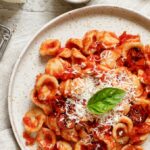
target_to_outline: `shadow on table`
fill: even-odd
[[[11,22],[11,17],[12,19],[14,15],[15,16],[20,9],[21,9],[24,4],[20,4],[10,3],[4,2],[0,2],[0,24],[5,25],[8,27],[10,27],[7,25],[11,25],[8,23]],[[14,24],[14,29],[11,30],[14,30],[16,28]],[[12,24],[11,27],[13,26]],[[17,23],[17,20],[16,21]]]
[[[54,9],[59,11],[55,11],[56,14],[55,15],[57,16],[62,14],[68,11],[79,8],[86,6],[86,4],[73,4],[66,2],[63,0],[51,0],[51,4],[54,8]]]

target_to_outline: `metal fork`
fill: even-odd
[[[11,36],[11,32],[9,28],[5,27],[5,26],[0,24],[0,60],[1,60],[7,46]]]

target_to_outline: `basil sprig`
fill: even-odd
[[[96,114],[102,114],[111,110],[118,104],[119,104],[125,95],[125,91],[121,89],[109,87],[107,88],[103,88],[105,89],[100,90],[93,95],[89,100],[87,106],[88,109],[91,113]]]

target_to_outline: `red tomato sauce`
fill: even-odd
[[[28,133],[27,132],[23,132],[23,136],[26,141],[26,145],[33,145],[35,141],[35,138],[34,137],[30,137],[32,136]]]

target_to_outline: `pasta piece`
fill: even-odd
[[[43,101],[48,100],[50,100],[54,98],[56,94],[58,87],[58,82],[56,78],[47,74],[43,74],[39,76],[38,76],[35,87],[36,90],[38,95],[37,95],[39,100]]]
[[[76,94],[81,94],[83,91],[84,83],[83,79],[79,78],[74,78],[76,79],[70,80],[71,79],[61,82],[60,87],[60,91],[63,96],[66,97],[74,96]]]
[[[143,88],[142,85],[139,80],[137,76],[133,74],[132,73],[132,77],[133,83],[136,88],[135,93],[136,97],[140,97],[141,96],[143,92]]]
[[[60,130],[57,124],[57,120],[56,116],[52,115],[48,116],[47,115],[45,123],[49,129],[53,130],[56,134],[56,135],[60,135]]]
[[[74,121],[69,119],[67,115],[63,114],[61,114],[58,118],[58,122],[57,123],[60,129],[64,130],[65,129],[73,129],[75,125],[75,122]],[[75,131],[74,129],[73,131]],[[71,111],[71,110],[70,109],[70,111]]]
[[[115,52],[116,51],[108,50],[103,50],[105,51],[101,52],[100,56],[101,62],[100,60],[100,64],[112,69],[117,67],[117,60],[120,56],[121,55]]]
[[[84,146],[82,143],[82,141],[81,143],[80,141],[76,143],[75,146],[74,150],[82,150]],[[86,148],[86,147],[85,146],[85,148]]]
[[[116,145],[116,142],[112,135],[109,135],[110,131],[111,133],[112,127],[108,125],[103,125],[105,126],[100,126],[100,128],[95,132],[93,136],[95,141],[100,141],[104,144],[101,144],[105,147],[106,145],[107,149],[109,149],[110,150],[114,148],[115,147],[117,147],[118,142]]]
[[[45,55],[52,56],[56,56],[57,52],[59,49],[61,45],[60,41],[56,39],[47,39],[49,40],[45,40],[41,45],[40,50],[40,55],[43,56],[47,56]]]
[[[99,31],[95,30],[92,30],[88,32],[84,35],[83,42],[83,47],[82,52],[86,55],[94,54],[96,51],[100,51],[102,46],[101,47],[101,43],[99,41]]]
[[[37,93],[35,89],[34,88],[31,92],[31,99],[34,104],[43,110],[46,115],[48,115],[52,112],[52,108],[51,105],[47,105],[46,103],[42,103],[41,100],[40,102],[37,96]]]
[[[71,50],[68,48],[61,48],[59,51],[57,56],[63,58],[70,58],[72,54]]]
[[[104,32],[100,32],[99,37],[99,39],[105,49],[107,49],[114,48],[118,43],[119,45],[119,40],[115,33],[111,32],[103,31]]]
[[[123,123],[118,123],[113,127],[112,134],[113,136],[116,141],[117,142],[123,145],[124,144],[126,144],[129,140],[129,138],[127,134],[128,134],[128,130],[127,126]]]
[[[71,48],[82,49],[83,47],[82,40],[81,39],[71,38],[67,41],[66,46],[66,48],[73,49]]]
[[[73,78],[76,78],[84,76],[83,75],[83,73],[81,67],[84,68],[81,66],[85,63],[81,63],[81,65],[76,64],[72,64],[72,70]]]
[[[141,106],[146,109],[147,106],[150,107],[150,101],[147,99],[142,98],[140,97],[141,98],[136,98],[134,102],[134,104],[140,105]]]
[[[86,58],[78,49],[74,48],[72,50],[72,63],[75,64],[75,63],[80,64],[86,61]]]
[[[126,116],[122,116],[124,117],[121,117],[119,121],[120,123],[124,123],[127,127],[128,133],[130,133],[131,132],[133,128],[133,124],[132,120],[128,117]]]
[[[121,150],[143,150],[142,147],[134,145],[128,144],[129,145],[125,145]]]
[[[97,68],[97,64],[101,63],[100,62],[100,58],[98,57],[96,56],[98,55],[90,55],[89,57],[88,55],[86,62],[84,64],[83,68],[83,72],[86,76],[86,74],[91,75],[95,74],[94,73],[94,69]]]
[[[100,65],[100,56],[96,55],[91,55],[87,57],[87,60],[85,64],[86,64],[84,68],[83,69],[83,76],[88,76],[86,75],[92,76],[94,76],[100,73],[98,72],[104,69],[101,68],[108,68],[103,65]],[[106,69],[106,70],[110,70],[108,69],[110,68]]]
[[[61,77],[63,74],[66,68],[70,67],[70,64],[66,61],[62,60],[64,59],[58,58],[53,58],[51,59],[50,59],[46,65],[45,71],[46,73],[56,77],[57,78],[61,78]]]
[[[25,129],[25,131],[30,132],[28,133],[36,132],[40,130],[46,118],[42,110],[38,108],[33,108],[33,109],[28,111],[23,118],[23,122]]]
[[[68,97],[71,96],[71,85],[72,87],[71,83],[72,85],[72,81],[73,80],[69,79],[65,81],[62,81],[59,88],[61,93],[64,97]]]
[[[82,92],[83,94],[84,88],[84,80],[81,78],[76,78],[72,80],[71,87],[71,92],[72,96],[77,95],[75,94],[80,95]]]
[[[130,109],[129,114],[128,112],[128,117],[132,120],[133,124],[133,125],[137,125],[141,123],[145,122],[145,121],[147,117],[147,113],[143,107],[141,105],[137,104],[133,104]]]
[[[79,132],[79,137],[82,139],[88,139],[89,137],[88,133],[85,131],[86,130],[82,128]]]
[[[141,112],[140,120],[144,122],[148,117],[148,115],[150,112],[150,101],[148,99],[140,98],[136,98],[134,102],[134,105],[139,106],[140,106],[139,108],[139,112],[140,110]]]
[[[117,74],[121,76],[123,73],[128,74],[128,75],[131,79],[133,83],[133,85],[135,89],[135,97],[137,97],[141,96],[143,92],[143,88],[137,76],[131,73],[128,69],[124,67],[119,67],[121,68],[118,68],[115,70]],[[122,87],[125,91],[126,90],[128,89],[128,85],[125,86],[124,84]],[[114,84],[113,86],[118,86]]]
[[[42,128],[38,133],[37,138],[37,142],[39,146],[42,150],[53,150],[56,143],[56,136],[52,130],[46,128]]]
[[[60,150],[72,150],[72,149],[71,145],[67,142],[63,141],[58,141],[57,144],[57,149]]]
[[[150,68],[143,70],[139,69],[138,72],[138,77],[142,83],[147,84],[145,85],[150,85]]]
[[[121,46],[123,46],[122,52],[122,56],[120,60],[119,61],[119,65],[122,65],[128,67],[128,71],[129,69],[132,73],[137,74],[138,70],[140,69],[144,69],[145,67],[146,62],[145,57],[143,51],[143,45],[140,43],[135,43],[129,42],[131,43],[124,43],[126,44]]]
[[[150,65],[150,45],[146,45],[143,50],[144,55],[146,60],[146,63],[149,67]]]
[[[111,69],[107,67],[102,65],[97,65],[97,69],[100,71],[106,71],[106,72],[110,70]]]
[[[82,150],[87,149],[94,150],[103,148],[105,150],[111,150],[108,146],[104,141],[96,141],[88,144],[81,141],[80,141],[76,143],[75,146],[74,150]]]
[[[64,139],[68,141],[77,142],[79,138],[78,139],[78,134],[76,130],[75,129],[75,128],[71,129],[65,129],[61,130],[61,135]]]
[[[124,114],[122,115],[127,115],[129,113],[131,105],[129,104],[124,104],[122,113]]]
[[[133,134],[132,137],[130,134],[130,143],[133,144],[137,144],[140,145],[144,143],[142,142],[145,142],[147,140],[149,133],[142,134],[138,134],[138,131],[137,134]]]
[[[61,77],[62,81],[65,81],[69,79],[77,78],[83,76],[83,74],[81,68],[78,64],[72,64],[72,66],[67,68],[64,72],[62,76]]]
[[[150,127],[150,117],[148,117],[145,122],[146,122],[146,125],[147,123]]]
[[[150,100],[150,85],[145,85],[145,87],[143,87],[143,92],[141,96],[139,97]],[[140,77],[139,78],[140,80]]]
[[[143,49],[143,45],[139,42],[130,42],[128,43],[124,43],[124,44],[120,46],[121,51],[122,49],[122,54],[123,58],[125,58],[126,60],[127,56],[127,55],[130,49],[135,48]]]

